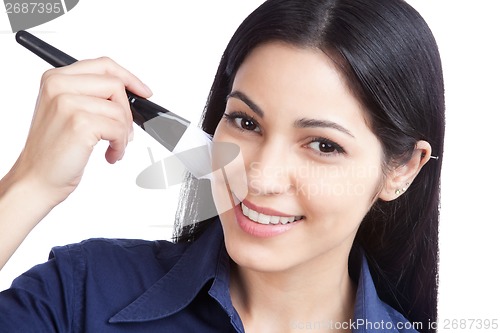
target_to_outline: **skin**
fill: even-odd
[[[220,215],[228,253],[234,262],[231,281],[231,296],[248,332],[285,332],[290,330],[290,323],[297,322],[332,321],[344,322],[352,318],[355,298],[355,283],[348,277],[347,260],[354,238],[362,219],[376,199],[391,200],[396,198],[395,189],[407,186],[426,162],[430,153],[430,147],[426,142],[420,141],[410,162],[392,170],[385,176],[382,169],[384,157],[381,144],[370,128],[363,108],[351,94],[328,56],[316,49],[300,48],[276,42],[256,47],[247,58],[237,72],[225,112],[229,116],[220,121],[213,140],[239,144],[245,165],[248,193],[245,200],[257,206],[277,210],[287,216],[301,215],[306,218],[296,223],[287,231],[274,237],[258,237],[244,231],[237,222],[239,206]],[[229,172],[230,186],[220,187],[214,193],[217,203],[234,188],[242,187],[235,173]],[[298,128],[295,124],[304,118],[330,122],[330,127],[314,125]]]

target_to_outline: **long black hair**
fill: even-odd
[[[280,41],[301,47],[319,48],[330,57],[343,76],[350,90],[366,109],[372,130],[382,143],[386,167],[406,163],[414,151],[417,140],[424,140],[430,143],[433,155],[440,158],[431,160],[424,166],[407,191],[397,199],[389,202],[377,201],[363,220],[358,231],[353,248],[362,248],[368,260],[371,272],[380,298],[414,322],[423,323],[422,332],[433,332],[428,323],[437,320],[438,248],[438,224],[440,193],[440,180],[444,135],[444,89],[441,63],[437,45],[430,29],[419,13],[402,0],[268,0],[247,17],[234,34],[223,55],[207,102],[201,125],[204,130],[213,134],[223,114],[236,72],[251,50],[264,42]],[[174,235],[179,242],[195,239],[214,218],[186,227],[181,222],[196,218],[196,202],[206,200],[200,183],[186,182],[185,196],[178,209],[176,230]]]

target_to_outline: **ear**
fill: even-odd
[[[423,166],[428,162],[431,157],[432,149],[429,143],[421,140],[416,143],[412,156],[409,161],[390,170],[386,176],[384,185],[379,195],[380,200],[389,201],[396,199],[406,191],[417,176]]]

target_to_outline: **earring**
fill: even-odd
[[[401,189],[396,189],[395,192],[396,195],[399,195],[405,192],[408,188],[410,184],[410,183],[407,182],[405,185],[406,186]]]

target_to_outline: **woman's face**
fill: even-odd
[[[319,50],[293,47],[287,44],[274,42],[256,48],[246,59],[237,72],[223,118],[216,129],[214,141],[235,143],[240,147],[245,167],[245,177],[228,167],[226,171],[228,186],[220,183],[214,186],[214,195],[217,208],[228,194],[237,196],[247,192],[241,203],[229,211],[219,209],[228,253],[232,259],[241,266],[261,271],[282,271],[337,260],[344,263],[350,250],[358,226],[378,195],[383,180],[381,168],[383,157],[381,144],[369,128],[364,110],[348,90],[330,58]]]

